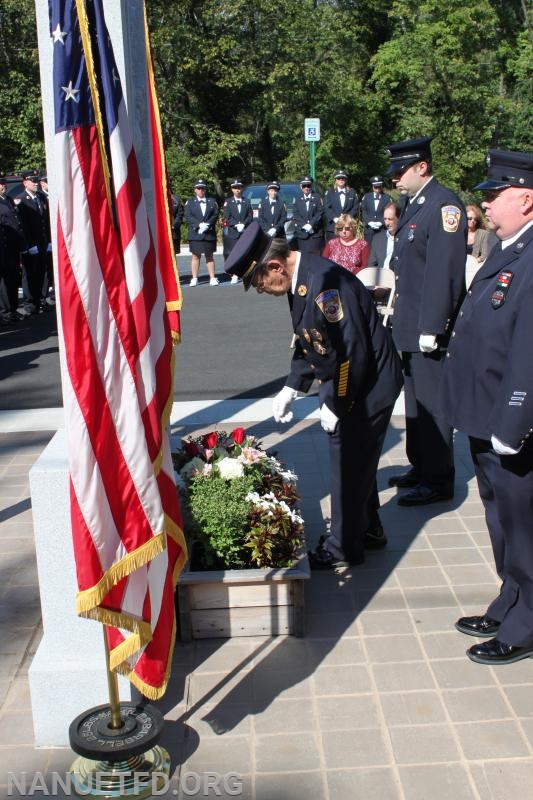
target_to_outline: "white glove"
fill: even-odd
[[[370,221],[368,224],[368,226],[375,230],[379,230],[379,227],[380,229],[382,223],[381,223],[378,221]]]
[[[276,229],[275,227],[271,227],[268,231],[268,235],[271,237],[274,237],[276,233]]]
[[[28,253],[31,255],[37,255],[39,252],[38,246],[33,246],[28,249]]]
[[[323,404],[320,409],[320,417],[321,425],[325,432],[330,433],[334,433],[338,424],[339,419],[329,408],[326,404]]]
[[[276,422],[289,423],[293,416],[292,412],[290,409],[294,400],[297,396],[297,391],[288,386],[284,386],[280,392],[273,398],[273,415]]]
[[[50,241],[47,246],[47,252],[52,252],[52,244]]]
[[[519,453],[521,449],[521,446],[517,449],[512,448],[501,441],[496,436],[492,435],[491,440],[492,447],[495,452],[500,455],[515,455]]]
[[[313,227],[311,224],[307,223],[308,224],[302,225],[303,229],[310,233],[314,232],[313,231]]]
[[[339,219],[339,217],[334,217],[333,220],[334,223],[337,223]]]
[[[205,222],[201,222],[198,227],[198,230],[200,234],[201,234],[205,233],[208,229],[209,228],[209,224]]]
[[[436,336],[433,334],[421,334],[419,338],[419,348],[421,352],[425,353],[429,353],[434,351],[437,347]]]
[[[237,223],[235,226],[236,230],[240,233],[244,230],[244,226],[245,227],[243,223]]]

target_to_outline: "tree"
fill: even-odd
[[[0,166],[4,172],[12,172],[26,168],[40,168],[45,164],[39,67],[35,13],[35,6],[33,0],[2,0],[0,12],[0,58],[2,65],[0,72],[0,107],[2,111],[2,123],[0,141]]]

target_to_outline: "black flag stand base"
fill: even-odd
[[[170,769],[170,758],[168,752],[157,744],[161,735],[164,722],[162,714],[148,703],[137,704],[119,701],[117,675],[109,669],[109,653],[104,625],[104,636],[109,695],[109,704],[94,707],[80,714],[69,726],[70,747],[78,756],[69,768],[73,794],[79,797],[114,798],[147,798],[157,793],[168,784]]]

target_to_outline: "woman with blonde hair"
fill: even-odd
[[[473,256],[480,264],[486,260],[488,253],[488,247],[489,233],[485,228],[482,212],[476,205],[466,205],[468,230],[467,247],[467,254]]]
[[[364,240],[362,222],[347,214],[342,214],[338,219],[335,226],[336,237],[327,242],[322,254],[324,258],[330,259],[354,274],[367,266],[370,252],[370,245]]]

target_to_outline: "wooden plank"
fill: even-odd
[[[276,606],[287,605],[292,605],[293,588],[289,582],[281,583],[268,583],[244,584],[231,585],[225,584],[209,584],[193,585],[188,587],[188,600],[190,610],[263,606],[272,605]]]
[[[223,638],[245,636],[291,634],[293,630],[293,609],[288,606],[269,606],[265,607],[197,610],[191,611],[192,634],[195,639],[206,638]]]

